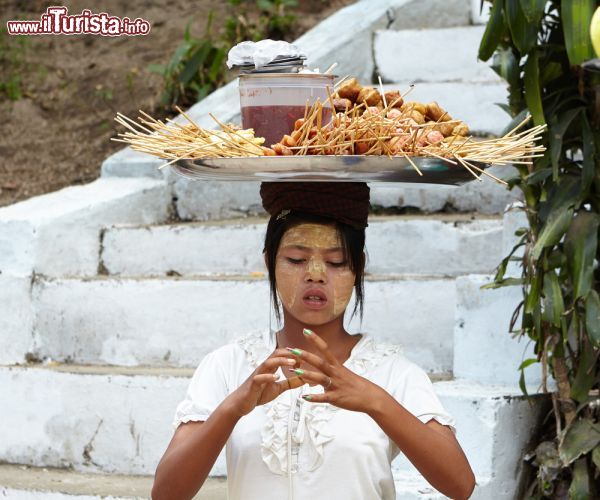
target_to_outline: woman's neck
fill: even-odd
[[[284,325],[277,335],[277,347],[282,348],[289,347],[293,347],[297,348],[318,354],[312,344],[303,333],[303,329],[307,328],[313,331],[327,343],[332,354],[341,362],[345,362],[348,358],[352,349],[357,341],[343,328],[343,315],[328,323],[317,326],[311,326],[301,322],[291,316],[284,308]]]

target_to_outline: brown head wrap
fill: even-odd
[[[262,182],[260,191],[263,207],[272,216],[279,216],[284,210],[288,210],[326,217],[347,224],[356,228],[367,228],[367,223],[369,204],[369,194],[370,190],[366,183],[354,182]]]

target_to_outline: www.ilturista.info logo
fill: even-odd
[[[60,6],[47,7],[46,13],[41,15],[40,21],[29,21],[13,20],[7,21],[7,30],[10,35],[55,35],[64,34],[68,35],[83,34],[88,34],[106,36],[128,36],[145,35],[150,32],[151,26],[149,22],[140,18],[133,20],[127,17],[121,18],[109,15],[105,12],[95,14],[86,8],[78,15],[68,15],[68,7]]]

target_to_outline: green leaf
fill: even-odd
[[[564,430],[561,436],[561,441],[559,447],[559,455],[565,467],[568,466],[582,455],[587,453],[596,447],[600,442],[600,424],[593,423],[591,419],[579,419],[572,422],[572,424]]]
[[[537,40],[538,26],[530,23],[525,16],[521,4],[520,0],[505,0],[505,6],[506,20],[511,33],[513,41],[522,56],[528,54],[535,45]]]
[[[574,300],[587,295],[592,287],[593,271],[594,260],[596,255],[598,239],[598,228],[600,224],[600,215],[589,212],[579,212],[572,222],[567,232],[565,239],[565,251],[567,258],[568,268],[573,285]]]
[[[544,294],[544,304],[543,319],[548,322],[558,327],[561,325],[561,316],[564,311],[564,303],[561,289],[558,278],[553,269],[545,273],[543,286]]]
[[[537,26],[541,19],[544,13],[544,9],[547,2],[546,0],[520,0],[521,7],[527,21],[536,25]]]
[[[525,98],[528,107],[531,113],[536,126],[543,125],[546,123],[544,116],[544,110],[542,104],[540,83],[539,82],[539,75],[538,56],[536,51],[534,51],[529,54],[524,70]]]
[[[595,465],[599,470],[600,468],[600,446],[596,446],[593,451],[592,454],[592,460]]]
[[[528,185],[532,185],[541,183],[545,180],[552,175],[552,168],[542,168],[544,169],[537,170],[528,175],[525,180]]]
[[[179,76],[179,81],[184,85],[190,81],[197,73],[204,62],[212,47],[211,43],[209,41],[205,41],[193,54],[189,60],[188,60]]]
[[[525,380],[524,369],[521,369],[520,372],[519,382],[519,386],[523,394],[527,397],[529,397],[529,395],[527,389]]]
[[[572,207],[565,207],[565,209],[558,209],[553,211],[549,214],[548,219],[545,223],[532,250],[532,257],[534,261],[538,260],[544,248],[550,246],[554,245],[559,242],[567,230],[573,218],[574,210]]]
[[[595,170],[595,159],[596,151],[594,137],[587,115],[583,112],[582,127],[583,153],[583,160],[582,179],[583,189],[586,190],[591,186],[594,178]]]
[[[571,390],[570,394],[572,398],[581,403],[588,401],[589,393],[595,383],[595,379],[593,370],[596,365],[596,361],[598,356],[598,352],[593,347],[590,342],[583,341],[582,346],[582,350],[578,364],[575,378],[571,386]]]
[[[573,65],[580,65],[587,60],[594,58],[595,55],[591,41],[590,30],[591,21],[596,5],[596,0],[561,0],[561,16],[566,47],[570,64]]]
[[[502,132],[501,135],[505,135],[509,132],[511,131],[518,125],[527,117],[529,113],[529,109],[524,109],[518,113],[505,128]]]
[[[588,337],[592,343],[596,348],[600,348],[600,296],[596,290],[591,290],[586,299],[585,306],[585,324]]]
[[[553,176],[554,180],[558,180],[559,162],[562,154],[563,140],[565,134],[571,123],[577,115],[581,113],[586,108],[578,107],[568,110],[560,116],[556,122],[550,125],[549,141],[551,152],[551,157],[553,169]]]
[[[224,48],[220,48],[215,52],[213,60],[211,66],[209,70],[209,77],[211,81],[216,82],[220,73],[223,72],[223,62],[226,56],[227,52]]]
[[[520,72],[519,63],[512,49],[508,48],[499,48],[494,54],[492,68],[499,76],[505,80],[512,86],[518,86],[519,84]]]
[[[529,366],[535,363],[537,363],[539,362],[537,358],[529,358],[525,360],[524,360],[519,367],[518,370],[523,370]]]
[[[493,54],[499,44],[505,30],[505,25],[503,11],[504,0],[497,0],[493,2],[489,19],[483,36],[480,44],[478,56],[480,60],[487,61]]]
[[[578,209],[581,199],[581,185],[580,180],[577,176],[566,175],[561,177],[559,183],[552,186],[548,195],[548,201],[541,204],[538,208],[538,213],[540,222],[545,223],[552,212],[564,210],[570,206]]]
[[[523,278],[506,278],[482,286],[479,288],[484,289],[495,289],[510,286],[523,285]]]
[[[563,69],[561,64],[556,62],[549,62],[541,67],[540,78],[540,82],[542,86],[546,86],[549,83],[563,75]]]
[[[585,457],[576,462],[572,470],[572,480],[568,492],[568,496],[569,500],[587,500],[591,499],[589,485],[589,473]]]
[[[539,273],[536,273],[532,276],[530,285],[525,302],[524,313],[533,313],[536,307],[538,306],[540,297],[540,287],[541,281]]]

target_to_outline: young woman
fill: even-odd
[[[264,183],[260,189],[264,207],[271,216],[267,229],[264,253],[276,313],[279,319],[281,302],[284,323],[278,333],[250,334],[207,355],[196,370],[184,401],[178,406],[174,423],[176,431],[158,466],[152,493],[153,499],[191,499],[202,486],[221,450],[226,445],[229,500],[287,499],[302,500],[332,499],[357,500],[396,499],[390,463],[401,451],[436,489],[453,499],[467,499],[475,486],[474,474],[455,436],[454,420],[442,407],[425,372],[400,354],[400,347],[376,342],[367,334],[349,334],[342,324],[353,290],[357,301],[354,310],[362,315],[365,231],[369,204],[369,188],[363,183]]]

